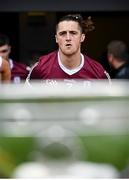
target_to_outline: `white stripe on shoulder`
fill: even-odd
[[[112,81],[111,83],[111,79],[109,73],[106,71],[104,71],[104,73],[106,76],[108,80],[110,85],[111,85]]]
[[[30,77],[33,70],[38,64],[40,62],[36,62],[32,67],[30,70],[25,82],[25,84],[26,84],[30,85],[30,81],[29,83],[30,80]]]

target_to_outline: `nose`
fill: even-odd
[[[68,31],[66,35],[66,39],[68,42],[71,38],[70,37],[70,33]]]

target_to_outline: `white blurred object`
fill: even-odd
[[[106,164],[102,164],[86,162],[77,162],[75,163],[74,163],[70,165],[69,166],[67,170],[69,175],[73,176],[71,177],[82,178],[118,178],[119,176],[119,174],[116,168],[111,165]]]
[[[12,176],[14,176],[11,178],[47,178],[49,175],[49,170],[44,164],[33,162],[26,162],[28,163],[24,163],[18,166],[15,170]]]

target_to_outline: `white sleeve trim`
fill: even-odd
[[[0,67],[1,69],[3,59],[2,58],[0,55]]]

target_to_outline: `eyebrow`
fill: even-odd
[[[64,31],[66,30],[62,31],[61,31],[57,33],[61,35],[62,34],[68,33],[66,32],[73,33],[78,33],[78,31],[74,30],[66,31],[68,30]]]

